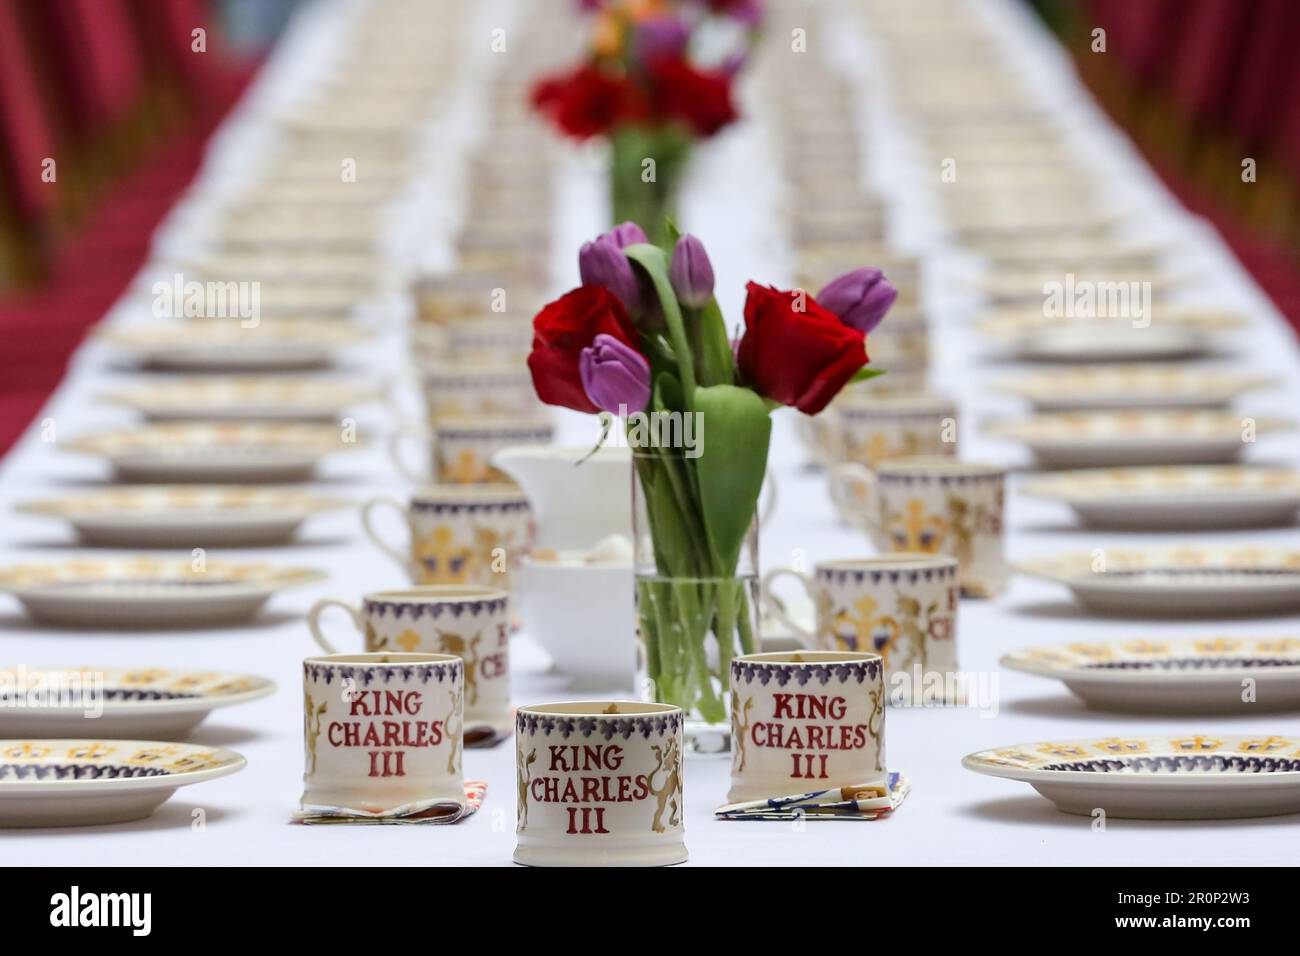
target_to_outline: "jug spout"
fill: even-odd
[[[588,548],[611,534],[631,535],[631,454],[628,448],[602,447],[592,454],[590,447],[554,445],[530,445],[503,448],[493,456],[493,464],[516,481],[529,498],[535,524],[534,548],[565,549]]]

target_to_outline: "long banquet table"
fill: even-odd
[[[999,654],[1026,645],[1132,635],[1288,632],[1296,617],[1210,623],[1100,619],[1086,615],[1056,586],[1019,577],[1001,599],[961,603],[958,637],[962,669],[982,676],[997,693],[981,707],[892,710],[887,717],[888,764],[909,774],[914,792],[891,819],[854,825],[715,822],[710,813],[727,790],[728,761],[695,757],[685,767],[686,840],[694,865],[794,865],[1077,864],[1101,866],[1293,862],[1298,817],[1215,822],[1110,821],[1101,833],[1091,819],[1061,814],[1023,784],[977,776],[959,765],[963,754],[992,745],[1115,734],[1214,731],[1288,733],[1295,717],[1138,718],[1091,713],[1056,683],[997,669]],[[465,776],[489,783],[481,813],[457,825],[420,827],[303,827],[289,824],[302,784],[300,660],[316,650],[302,618],[308,606],[324,595],[348,597],[399,584],[393,567],[361,535],[355,510],[315,518],[301,540],[288,547],[226,555],[325,568],[330,581],[277,596],[258,620],[245,627],[172,633],[70,632],[32,627],[8,598],[0,606],[0,661],[36,665],[128,664],[263,673],[279,685],[273,696],[213,714],[192,739],[246,754],[245,771],[179,793],[147,821],[100,828],[0,832],[0,860],[14,865],[508,865],[514,845],[514,745],[465,752]],[[1253,325],[1234,342],[1234,363],[1278,375],[1283,387],[1251,396],[1249,411],[1285,413],[1300,408],[1300,351],[1285,324],[1211,231],[1178,209],[1130,146],[1083,93],[1064,55],[1021,4],[981,2],[1008,57],[1024,71],[1122,207],[1151,232],[1177,244],[1176,268],[1201,274],[1215,301],[1253,315]],[[1019,448],[980,436],[979,422],[1017,407],[986,388],[1000,366],[979,360],[983,346],[967,326],[974,300],[962,289],[963,257],[938,243],[901,125],[885,102],[869,97],[862,113],[874,145],[868,174],[894,205],[899,241],[924,250],[930,267],[925,293],[936,342],[932,383],[960,401],[962,456],[1026,465]],[[745,105],[755,119],[702,153],[683,200],[684,226],[710,243],[724,313],[739,316],[744,280],[791,282],[789,255],[775,210],[780,183],[752,159],[766,148],[763,105],[752,95]],[[122,375],[105,346],[91,342],[78,352],[67,379],[0,469],[0,558],[4,563],[73,554],[75,545],[47,521],[13,514],[15,501],[103,480],[99,464],[57,450],[41,436],[44,422],[65,436],[128,420],[95,396]],[[762,532],[762,563],[771,568],[801,552],[813,560],[866,554],[867,543],[833,516],[823,475],[808,469],[790,412],[779,415],[771,460],[780,490],[779,510]],[[1007,549],[1012,559],[1064,549],[1151,544],[1152,536],[1077,530],[1065,509],[1014,493],[1009,496]],[[556,225],[556,291],[575,283],[577,241],[600,230],[598,171],[585,157],[562,165],[561,209]],[[403,493],[381,445],[391,415],[378,406],[359,416],[360,432],[377,437],[370,448],[329,465],[322,485],[359,501],[377,492]],[[526,632],[512,640],[513,697],[516,704],[574,696]],[[348,359],[350,367],[370,376],[399,377],[406,362],[400,296],[376,307],[382,334]],[[335,6],[326,3],[299,17],[261,86],[296,83]],[[1265,531],[1159,535],[1159,542],[1300,543],[1300,531],[1292,527]],[[1300,465],[1294,443],[1282,438],[1249,450],[1246,459]],[[871,47],[844,38],[844,57],[861,59],[863,83],[870,77]],[[585,439],[590,422],[563,417],[562,438]],[[216,147],[238,153],[239,114]],[[112,321],[132,321],[139,299],[127,299]]]

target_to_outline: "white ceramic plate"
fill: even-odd
[[[358,344],[371,335],[367,328],[347,322],[282,319],[263,322],[246,329],[238,319],[168,319],[153,323],[110,328],[102,333],[104,339],[142,367],[182,371],[226,372],[280,371],[316,368],[331,364],[339,353]]]
[[[976,752],[963,758],[963,766],[978,773],[1027,782],[1064,812],[1090,816],[1102,811],[1109,817],[1148,819],[1211,819],[1268,816],[1300,812],[1300,739],[1280,736],[1203,734],[1168,736],[1113,737],[1023,744]]]
[[[345,441],[340,426],[300,423],[173,422],[153,424],[78,437],[61,443],[64,449],[98,455],[110,460],[119,479],[126,481],[159,482],[282,482],[311,479],[318,462],[330,452],[356,450],[362,441]]]
[[[1248,321],[1241,314],[1223,309],[1188,307],[1164,303],[1154,310],[1146,327],[1135,327],[1134,319],[1126,317],[1055,315],[1046,314],[1041,306],[1032,308],[1022,307],[989,310],[974,321],[976,331],[996,342],[1012,342],[1030,333],[1059,329],[1076,329],[1082,335],[1091,334],[1094,338],[1122,328],[1141,334],[1163,329],[1183,330],[1207,335],[1241,329]]]
[[[1029,480],[1022,489],[1026,495],[1062,501],[1070,506],[1087,526],[1117,529],[1157,529],[1242,528],[1292,523],[1300,509],[1300,472],[1277,468],[1226,466],[1169,466],[1142,468],[1088,469],[1054,474]]]
[[[261,488],[250,485],[209,485],[141,486],[111,487],[21,503],[15,507],[18,512],[60,518],[68,521],[84,544],[118,547],[223,547],[267,545],[287,541],[307,517],[349,506],[347,501],[293,488]]]
[[[1098,709],[1134,713],[1196,714],[1300,710],[1300,637],[1213,637],[1172,639],[1148,638],[1098,642],[1083,642],[1021,649],[1002,656],[1000,665],[1015,670],[1059,680],[1090,706]]]
[[[1235,460],[1254,439],[1294,428],[1294,421],[1270,416],[1247,416],[1233,412],[1190,409],[1043,413],[1029,417],[992,422],[985,428],[988,435],[1019,441],[1028,446],[1041,466],[1075,468],[1173,464],[1221,464]]]
[[[1020,572],[1066,585],[1085,608],[1108,613],[1178,616],[1222,616],[1273,613],[1300,608],[1300,551],[1243,546],[1232,548],[1101,549],[1026,560],[1013,564]]]
[[[233,773],[245,767],[246,759],[231,750],[174,743],[134,740],[110,741],[67,739],[21,740],[0,740],[0,828],[100,825],[148,818],[177,788]]]
[[[153,421],[196,420],[339,421],[351,407],[375,401],[382,394],[379,388],[352,381],[329,378],[214,376],[144,383],[104,393],[101,400],[133,409]]]
[[[1179,364],[1105,364],[1043,368],[994,380],[991,384],[993,389],[1027,399],[1039,413],[1095,409],[1174,408],[1213,408],[1225,406],[1246,392],[1273,384],[1276,380],[1267,376],[1245,373],[1222,367]]]
[[[1073,362],[1085,363],[1130,362],[1187,360],[1211,355],[1216,350],[1212,338],[1197,329],[1172,327],[1134,329],[1126,322],[1097,324],[1090,326],[1079,323],[1033,330],[1005,344],[1004,358],[1028,362],[1063,363]]]
[[[160,668],[9,668],[0,669],[0,735],[17,738],[72,737],[92,732],[97,738],[139,738],[182,739],[215,708],[246,702],[271,694],[276,686],[264,677],[208,671],[179,671]]]
[[[57,562],[0,567],[0,589],[15,595],[35,621],[47,625],[102,628],[153,627],[208,627],[239,622],[252,618],[272,594],[279,589],[322,580],[326,575],[316,570],[206,559],[196,567],[195,559],[143,555],[131,557],[75,558]]]

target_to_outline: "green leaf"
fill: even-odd
[[[767,405],[760,396],[749,390],[729,384],[696,389],[694,405],[703,417],[702,455],[693,460],[699,491],[700,505],[717,577],[734,575],[742,545],[752,523],[765,474],[771,429]]]
[[[722,313],[714,298],[697,313],[694,332],[697,346],[697,367],[700,385],[709,386],[720,384],[733,384],[735,380],[734,358]]]
[[[878,377],[887,373],[886,369],[873,368],[864,366],[856,372],[854,376],[850,379],[848,384],[856,383],[869,380]]]
[[[650,278],[659,299],[665,318],[669,340],[677,362],[677,373],[689,411],[695,392],[697,379],[692,354],[686,333],[681,311],[669,278],[669,259],[663,249],[647,244],[635,244],[623,249],[627,258],[642,267]]]

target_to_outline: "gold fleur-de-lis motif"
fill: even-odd
[[[1300,651],[1300,639],[1290,638],[1262,640],[1256,643],[1256,650],[1261,653],[1274,653],[1287,654]]]
[[[1230,653],[1239,649],[1241,645],[1239,641],[1222,638],[1195,641],[1194,647],[1197,652],[1203,654],[1223,654]]]
[[[417,561],[420,567],[421,582],[425,584],[461,584],[466,583],[473,555],[473,549],[457,541],[454,531],[448,525],[438,525],[430,536],[417,544]]]
[[[889,535],[896,550],[935,553],[940,551],[948,530],[948,523],[942,516],[929,514],[923,501],[919,499],[910,499],[903,505],[903,511],[890,516],[888,522]]]
[[[100,742],[94,742],[70,748],[67,753],[67,757],[71,759],[86,760],[95,760],[114,753],[116,748]]]
[[[443,463],[439,470],[439,478],[442,482],[455,484],[480,483],[490,479],[491,471],[480,459],[473,449],[463,449],[456,454],[454,458]]]
[[[1167,653],[1169,649],[1168,643],[1155,641],[1141,640],[1136,640],[1124,644],[1124,650],[1132,654],[1145,656]]]
[[[1170,744],[1173,750],[1184,752],[1197,752],[1212,751],[1218,749],[1222,744],[1221,740],[1206,737],[1198,735],[1190,738],[1171,739]]]
[[[182,749],[179,745],[163,745],[160,746],[142,749],[133,754],[124,761],[129,764],[152,765],[181,753]]]
[[[1148,744],[1141,740],[1126,740],[1112,737],[1095,743],[1095,748],[1111,753],[1141,753],[1148,751]]]
[[[34,759],[44,757],[52,752],[52,748],[46,745],[28,742],[23,742],[4,750],[4,756],[12,759],[29,758]]]
[[[1110,646],[1105,644],[1091,644],[1077,643],[1068,645],[1068,650],[1082,657],[1089,659],[1106,659],[1113,656],[1113,652]]]
[[[159,669],[143,669],[145,670],[128,671],[122,675],[122,683],[135,686],[153,683],[165,678],[169,672]]]
[[[393,641],[406,652],[413,652],[421,645],[421,638],[416,632],[410,629],[406,629]]]
[[[892,616],[878,614],[879,604],[868,595],[857,600],[851,609],[840,609],[834,616],[831,623],[832,633],[838,649],[858,651],[872,651],[881,655],[884,664],[888,667],[888,656],[900,637],[900,625]]]
[[[1087,750],[1077,745],[1045,743],[1038,748],[1040,752],[1050,754],[1060,758],[1083,758],[1088,756]]]
[[[1238,747],[1238,751],[1249,753],[1272,752],[1290,747],[1293,742],[1288,738],[1272,736],[1262,739],[1243,740]]]

